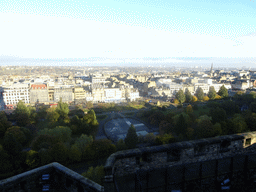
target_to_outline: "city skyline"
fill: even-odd
[[[256,42],[256,27],[255,23],[256,13],[256,2],[247,0],[243,1],[239,0],[222,2],[218,1],[213,2],[200,0],[192,1],[184,0],[173,3],[165,0],[157,1],[153,0],[143,1],[122,0],[100,1],[60,1],[10,1],[0,2],[0,24],[2,28],[0,38],[0,65],[59,65],[76,64],[84,66],[89,65],[109,66],[113,65],[124,66],[128,64],[135,65],[140,64],[144,66],[156,65],[170,66],[174,65],[192,67],[214,63],[216,67],[227,67],[231,65],[235,67],[254,67],[256,60],[254,46]]]

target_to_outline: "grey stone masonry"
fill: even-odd
[[[58,163],[54,161],[54,163],[49,164],[23,173],[6,179],[0,181],[0,192],[11,192],[24,191],[28,192],[37,191],[42,191],[43,188],[48,186],[51,191],[73,191],[96,192],[104,192],[104,187],[88,179],[77,173]],[[45,176],[49,181],[43,181]]]
[[[209,159],[213,157],[220,157],[232,154],[242,150],[256,142],[256,132],[250,132],[244,133],[231,135],[219,136],[211,138],[197,140],[193,140],[184,142],[179,142],[165,145],[141,148],[134,149],[122,151],[117,152],[111,155],[107,160],[105,164],[105,184],[104,182],[105,191],[108,192],[115,191],[115,180],[114,178],[112,184],[108,178],[111,176],[120,175],[131,174],[135,173],[139,169],[147,169],[160,166],[160,165],[182,163],[190,161],[204,161],[205,159]]]

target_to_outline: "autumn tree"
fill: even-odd
[[[198,98],[195,96],[192,97],[192,102],[194,102],[198,101]]]
[[[198,87],[195,94],[198,99],[198,100],[202,101],[204,96],[204,93],[202,88],[200,87]]]
[[[219,90],[218,92],[218,96],[219,95],[222,97],[228,97],[228,90],[224,87],[226,86],[222,85]]]
[[[176,94],[175,96],[176,98],[179,102],[180,104],[181,102],[181,104],[185,102],[186,98],[185,94],[184,94],[183,90],[180,89]]]
[[[209,101],[209,97],[208,96],[204,96],[203,99],[203,101]]]
[[[133,124],[131,124],[130,128],[129,128],[126,136],[125,141],[126,146],[130,149],[135,148],[138,142],[138,137],[136,131],[136,130]]]
[[[214,100],[216,96],[216,92],[214,86],[210,86],[208,95],[209,99],[213,100],[213,98]]]

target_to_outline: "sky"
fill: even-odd
[[[165,0],[90,0],[86,1],[80,0],[0,0],[0,65],[18,65],[51,63],[51,65],[63,63],[72,63],[80,65],[107,65],[111,64],[126,65],[142,64],[155,66],[173,64],[182,66],[209,65],[213,62],[217,66],[225,65],[248,66],[252,67],[256,66],[256,1],[250,0],[181,0],[177,1]]]

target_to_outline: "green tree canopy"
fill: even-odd
[[[61,163],[65,164],[67,163],[68,155],[69,157],[68,149],[64,143],[60,142],[56,143],[51,149],[50,152],[55,161]]]
[[[60,98],[60,102],[59,100],[58,104],[56,108],[56,112],[60,115],[60,118],[64,120],[68,115],[69,111],[69,108],[67,103],[63,103],[62,100],[62,98]]]
[[[218,95],[220,95],[222,97],[228,97],[228,91],[223,84],[220,88],[219,92],[218,90]]]
[[[72,132],[70,128],[68,127],[60,126],[58,126],[53,129],[44,128],[44,129],[39,131],[38,134],[39,135],[46,135],[53,136],[59,140],[59,141],[63,142],[67,142],[71,140],[71,134]]]
[[[130,128],[129,128],[125,139],[125,143],[126,145],[129,149],[134,148],[135,148],[138,142],[138,138],[135,127],[134,128],[133,124],[131,124]]]
[[[0,114],[0,138],[3,137],[7,129],[12,126],[11,122],[9,122],[5,113],[6,112],[1,111]]]
[[[52,122],[57,122],[60,116],[56,109],[57,108],[51,107],[53,108],[48,108],[46,111],[47,115],[46,113],[46,118],[48,121],[54,123]]]
[[[104,182],[103,184],[103,179],[105,175],[104,166],[98,166],[94,168],[92,167],[90,167],[87,172],[82,173],[82,177],[83,176],[103,186]]]
[[[196,94],[195,94],[198,99],[198,100],[202,101],[204,96],[204,93],[202,88],[200,87],[198,87],[196,91]]]
[[[217,95],[214,87],[212,86],[210,86],[208,95],[209,99],[213,100],[214,98],[215,100],[216,95]]]
[[[40,165],[40,160],[38,152],[31,150],[27,152],[26,163],[30,168],[34,168]]]
[[[218,107],[216,108],[211,108],[209,114],[212,118],[213,125],[214,124],[218,122],[225,121],[227,118],[226,111],[223,109]]]
[[[17,156],[21,151],[22,149],[22,145],[17,141],[13,135],[14,134],[6,134],[4,138],[3,147],[5,151],[9,154],[13,156]]]
[[[75,145],[72,145],[69,151],[69,158],[71,161],[72,162],[80,162],[81,160],[82,153],[79,149],[77,145],[73,144]]]
[[[213,125],[209,119],[208,120],[206,119],[204,120],[203,120],[199,122],[197,127],[196,130],[196,134],[198,138],[204,138],[213,137],[214,135],[215,134]]]
[[[188,89],[186,89],[185,94],[186,102],[191,103],[193,98],[192,94],[191,93]]]
[[[180,89],[176,94],[175,96],[176,98],[179,102],[180,104],[181,102],[181,104],[185,102],[186,98],[185,94],[184,94],[183,90]]]
[[[77,146],[81,153],[82,153],[87,146],[91,144],[92,144],[93,141],[93,137],[92,136],[88,136],[84,134],[83,134],[78,138],[76,139],[75,144]]]
[[[116,147],[117,151],[126,150],[127,148],[123,139],[119,139],[116,145]]]

